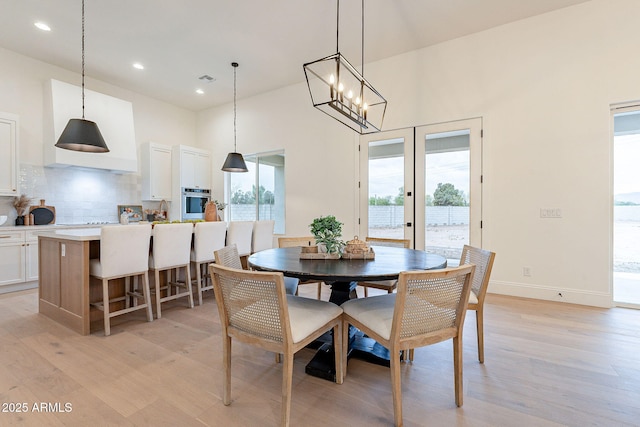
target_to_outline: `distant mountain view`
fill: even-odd
[[[631,193],[626,193],[618,194],[614,195],[614,199],[615,203],[623,203],[628,204],[626,203],[640,204],[640,192],[633,192]]]

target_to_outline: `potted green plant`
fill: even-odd
[[[346,243],[340,239],[342,231],[342,227],[343,223],[339,222],[333,215],[328,215],[330,216],[315,218],[310,225],[310,230],[320,248],[324,247],[327,253],[341,255]]]

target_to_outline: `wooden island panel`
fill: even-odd
[[[99,250],[99,230],[96,240],[87,239],[81,240],[74,240],[63,234],[43,233],[39,238],[39,312],[73,330],[83,335],[88,335],[90,331],[90,289],[89,262],[92,251],[91,247],[97,245]]]

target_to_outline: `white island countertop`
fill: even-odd
[[[91,228],[82,228],[60,229],[38,232],[39,237],[44,237],[77,241],[85,241],[100,240],[101,234],[101,228],[95,227]]]

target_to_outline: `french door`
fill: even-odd
[[[482,118],[477,118],[364,135],[360,139],[360,234],[366,236],[410,239],[414,248],[438,253],[452,260],[459,259],[464,243],[481,247],[482,184]]]

